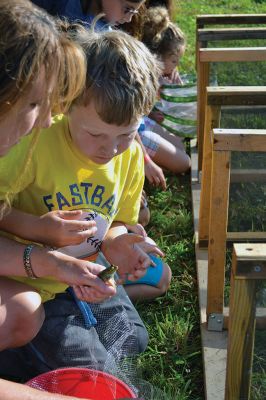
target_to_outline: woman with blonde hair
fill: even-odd
[[[13,151],[12,147],[34,128],[48,127],[51,122],[51,109],[58,111],[66,110],[68,106],[81,92],[85,83],[86,64],[83,50],[67,39],[58,29],[54,20],[43,11],[26,0],[2,0],[0,6],[0,158]],[[7,278],[11,275],[33,278],[51,276],[72,286],[83,285],[87,288],[82,297],[79,291],[78,296],[87,301],[101,301],[115,294],[115,289],[103,283],[96,275],[104,269],[101,265],[88,263],[41,246],[21,244],[3,235],[0,238],[0,350],[17,347],[29,342],[38,332],[44,320],[44,314],[39,294],[29,286]],[[24,400],[37,398],[43,400],[64,398],[64,396],[53,396],[23,387],[0,379],[0,391],[2,400],[23,398]],[[63,224],[71,223],[77,241],[81,241],[93,231],[93,224],[87,221],[83,224],[76,221],[77,213],[60,215]],[[33,136],[30,152],[25,155],[24,167],[15,185],[23,185],[23,176],[38,136],[38,128]],[[12,199],[8,192],[5,201],[2,205],[1,214],[8,212],[9,203]],[[0,180],[5,171],[0,170]]]

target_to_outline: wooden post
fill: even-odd
[[[256,292],[256,280],[237,279],[235,272],[237,260],[234,252],[231,279],[231,285],[229,313],[228,341],[226,379],[225,400],[242,399],[248,400],[250,395],[254,341],[255,329]]]
[[[211,188],[210,201],[210,214],[209,235],[208,258],[208,283],[207,306],[207,321],[211,313],[212,314],[223,314],[224,298],[225,264],[226,242],[228,211],[228,204],[230,176],[230,151],[213,151]]]
[[[209,83],[209,74],[210,68],[209,63],[199,62],[198,67],[197,90],[197,133],[198,155],[198,170],[201,171],[202,167],[202,155],[203,151],[204,131],[205,108],[206,100],[206,89]]]
[[[220,127],[220,118],[221,106],[212,106],[206,105],[206,109],[204,129],[204,140],[203,155],[202,168],[201,187],[200,200],[199,223],[199,247],[208,247],[209,225],[210,196],[211,184],[212,153],[212,129]]]
[[[226,383],[225,394],[225,400],[243,399],[248,400],[250,396],[251,379],[255,332],[256,304],[256,284],[258,280],[266,279],[266,244],[234,244],[233,253],[231,277],[231,284],[229,314],[228,342],[227,353]]]

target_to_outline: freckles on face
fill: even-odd
[[[44,68],[42,68],[38,78],[33,82],[29,92],[20,98],[0,120],[0,156],[3,156],[8,153],[11,148],[19,142],[21,138],[31,132],[31,131],[35,126],[40,115],[47,127],[49,121],[51,122],[50,113],[50,106],[47,105],[47,93],[49,89],[46,82]],[[46,107],[42,107],[44,103]]]
[[[11,148],[19,142],[21,138],[30,132],[33,127],[36,120],[36,116],[34,110],[27,111],[24,107],[20,107],[20,104],[12,107],[12,108],[0,121],[0,156],[3,156],[8,153]]]

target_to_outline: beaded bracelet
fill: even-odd
[[[31,263],[30,257],[32,250],[34,246],[34,245],[31,244],[27,246],[26,247],[24,251],[23,258],[24,268],[26,273],[28,277],[32,279],[36,279],[37,277],[34,273],[32,268]]]

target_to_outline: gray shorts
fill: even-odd
[[[85,326],[84,318],[70,294],[66,292],[58,295],[54,299],[44,303],[46,318],[40,331],[33,341],[22,348],[6,350],[0,353],[0,376],[23,382],[39,374],[53,369],[72,366],[79,367],[85,367],[102,370],[112,373],[126,357],[133,356],[145,350],[148,342],[148,335],[144,325],[122,286],[118,286],[117,295],[101,304],[90,304],[92,312],[97,320],[97,324],[89,328]]]

